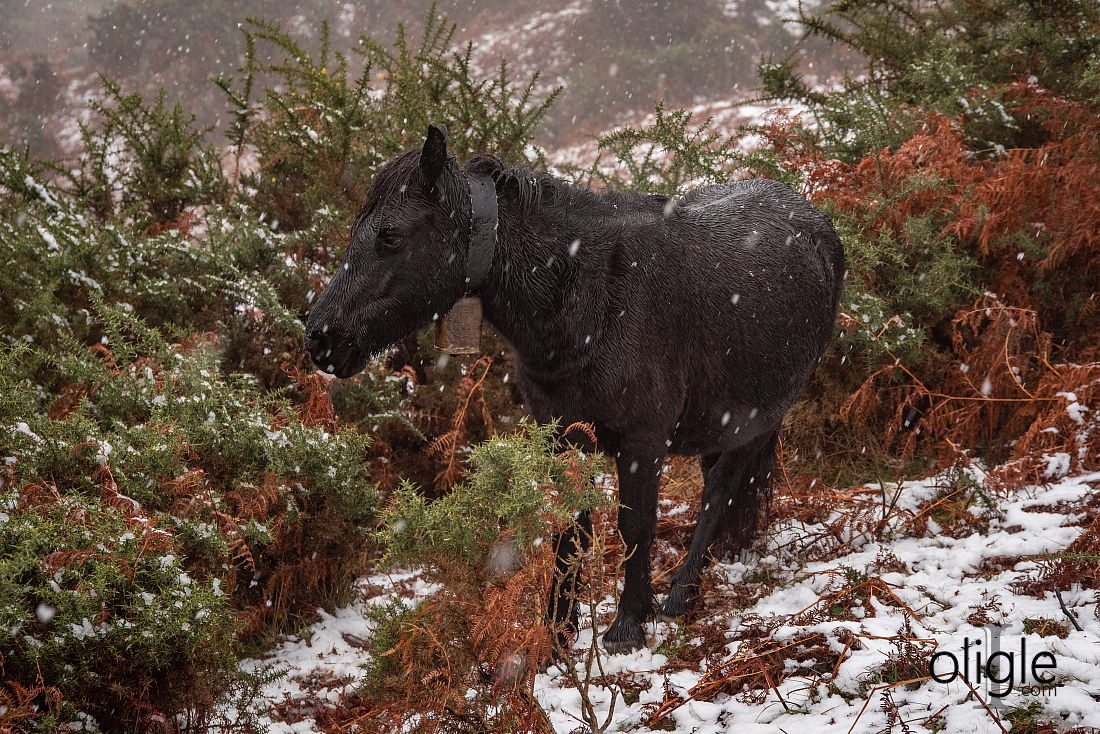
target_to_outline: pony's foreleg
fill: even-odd
[[[556,640],[555,654],[567,648],[571,639],[575,637],[578,627],[577,589],[581,576],[583,555],[587,552],[591,542],[592,522],[588,511],[579,513],[573,525],[555,538],[555,567],[546,617]]]
[[[664,456],[664,450],[629,449],[625,444],[617,457],[617,469],[620,499],[618,526],[624,542],[625,564],[625,578],[617,616],[603,638],[603,647],[610,653],[627,652],[645,646],[645,636],[642,623],[652,615],[654,603],[651,581],[650,552],[656,534],[658,483]]]

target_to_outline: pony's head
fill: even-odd
[[[430,125],[423,148],[403,154],[381,168],[352,230],[349,247],[340,266],[310,313],[306,327],[306,346],[318,367],[339,377],[348,377],[362,370],[369,358],[414,330],[443,316],[465,292],[467,241],[470,225],[469,183],[447,151],[445,130]]]

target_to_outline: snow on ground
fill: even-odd
[[[556,64],[561,64],[566,60],[555,58],[547,58],[546,48],[555,46],[575,33],[577,21],[590,11],[592,0],[573,0],[562,7],[551,10],[539,9],[502,29],[495,29],[484,33],[473,41],[476,52],[474,67],[481,77],[490,77],[495,73],[500,62],[505,60],[523,74],[528,75],[538,72],[544,74],[557,72]]]
[[[373,626],[365,616],[369,607],[388,602],[401,595],[414,599],[430,596],[437,588],[421,580],[416,573],[394,573],[363,577],[356,585],[357,598],[350,604],[331,613],[318,609],[321,619],[300,634],[288,638],[262,658],[247,659],[241,663],[245,672],[256,672],[268,666],[274,666],[287,674],[264,688],[261,698],[277,710],[283,706],[298,714],[310,708],[309,701],[317,701],[321,704],[334,704],[354,690],[363,673],[362,665],[369,659],[366,649]],[[276,720],[270,723],[270,734],[311,733],[318,731],[314,721],[307,716],[299,721],[289,722]]]
[[[595,667],[583,652],[592,644],[591,611],[604,626],[614,608],[610,597],[584,615],[574,668],[577,679],[589,678],[588,698],[601,723],[609,721],[608,731],[651,731],[646,719],[661,705],[666,714],[652,725],[662,730],[709,732],[869,732],[889,729],[891,716],[899,716],[912,731],[985,732],[1001,730],[986,707],[973,698],[969,685],[1002,717],[1008,708],[1035,706],[1037,720],[1058,722],[1065,727],[1100,727],[1100,631],[1095,590],[1071,589],[1041,598],[1015,593],[1009,585],[1037,566],[1036,556],[1064,550],[1083,530],[1083,509],[1096,506],[1100,471],[1010,493],[992,508],[967,510],[987,517],[985,530],[957,539],[940,532],[931,518],[929,532],[917,533],[901,521],[869,533],[851,525],[840,555],[826,554],[827,560],[806,562],[837,514],[820,523],[785,522],[772,529],[757,558],[715,566],[704,617],[730,641],[694,667],[669,663],[676,650],[702,642],[684,637],[698,628],[666,623],[650,623],[650,647],[625,656],[598,654]],[[323,618],[304,635],[284,642],[265,662],[288,668],[288,676],[268,687],[264,696],[273,703],[319,695],[333,701],[354,687],[366,658],[363,641],[371,632],[362,614],[369,605],[385,602],[396,589],[420,598],[433,591],[413,574],[364,578],[360,600]],[[883,676],[884,663],[904,647],[944,653],[935,672],[949,678],[953,657],[973,668],[976,652],[996,643],[1016,671],[1038,659],[1056,679],[1056,688],[1038,691],[1024,687],[1036,679],[1014,675],[1015,690],[1000,699],[969,670],[970,683],[926,680],[885,689],[898,709],[884,703],[883,686],[915,675]],[[737,633],[754,625],[768,630],[752,644],[790,645],[783,679],[753,696],[734,687],[714,696],[696,685],[722,677],[736,658],[751,659]],[[553,667],[536,678],[535,694],[558,732],[572,732],[582,725],[581,693],[561,670]],[[935,478],[901,484],[881,495],[893,518],[911,518],[928,500],[942,495],[945,479]],[[737,608],[731,592],[762,573],[769,579],[768,590],[747,607]],[[826,662],[796,654],[811,633],[820,633],[816,645],[833,656]],[[862,581],[871,592],[854,606],[836,594]],[[1066,627],[1066,638],[1038,635],[1036,620],[1051,620]],[[272,732],[317,732],[309,719],[292,724],[274,724]],[[684,506],[662,501],[662,513],[678,513]],[[1068,619],[1060,604],[1072,612],[1080,631]],[[979,482],[984,474],[976,468],[970,470]]]

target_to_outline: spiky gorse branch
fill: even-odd
[[[82,202],[83,211],[103,222],[115,219],[131,219],[138,228],[180,226],[186,221],[188,208],[222,201],[229,189],[222,171],[220,152],[205,139],[209,131],[195,127],[195,116],[187,114],[180,103],[169,104],[163,88],[151,104],[138,93],[125,94],[117,83],[103,76],[103,98],[92,103],[92,117],[99,120],[98,124],[79,123],[81,150],[74,160],[51,165],[53,171],[73,197]]]

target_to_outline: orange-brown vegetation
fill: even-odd
[[[932,217],[959,250],[974,252],[986,276],[986,292],[957,311],[934,344],[939,356],[914,369],[898,358],[880,366],[840,403],[837,415],[849,424],[867,421],[884,429],[883,446],[896,456],[909,457],[920,445],[954,454],[954,447],[993,451],[993,456],[1011,460],[1011,470],[1021,480],[1041,480],[1034,457],[1059,450],[1071,454],[1073,471],[1097,466],[1096,435],[1080,446],[1066,409],[1071,392],[1084,407],[1097,405],[1100,370],[1100,302],[1095,285],[1100,274],[1100,123],[1090,105],[1058,96],[1021,81],[1006,92],[1018,125],[1028,131],[1033,147],[975,151],[958,119],[930,113],[922,129],[898,148],[881,150],[851,164],[824,157],[819,149],[801,144],[790,116],[774,115],[766,130],[769,143],[790,168],[800,171],[813,201],[858,219],[870,239],[885,231],[904,242],[906,223],[916,217]],[[864,273],[865,285],[876,287],[875,273]],[[1003,448],[1020,438],[1007,453]]]

